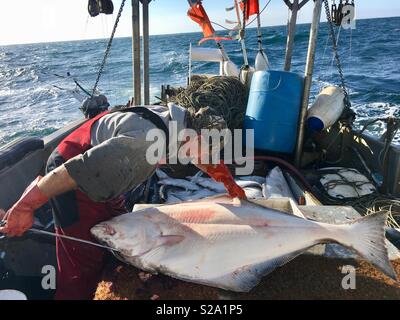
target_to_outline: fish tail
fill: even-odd
[[[385,227],[388,214],[382,212],[379,212],[366,216],[347,224],[342,225],[344,232],[339,235],[340,239],[338,239],[340,243],[354,250],[362,257],[368,261],[378,269],[395,281],[397,281],[397,277],[396,273],[391,265],[385,240]]]

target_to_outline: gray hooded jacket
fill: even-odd
[[[89,196],[93,201],[102,202],[112,199],[134,188],[149,178],[155,169],[155,165],[151,165],[146,159],[146,151],[152,145],[154,141],[146,141],[146,135],[149,130],[156,128],[153,123],[132,112],[116,112],[104,116],[95,123],[91,130],[91,142],[92,148],[83,154],[71,159],[64,164],[70,176],[76,181],[80,190]],[[186,128],[186,109],[170,103],[168,107],[162,106],[148,106],[150,110],[159,115],[166,125],[172,120],[177,122],[178,130]],[[178,148],[177,141],[170,141],[170,148]]]

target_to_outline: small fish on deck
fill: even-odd
[[[199,186],[194,183],[191,182],[184,179],[175,179],[169,178],[171,179],[163,179],[158,182],[158,184],[162,185],[166,185],[178,187],[182,188],[186,190],[195,191],[197,191],[201,189]]]
[[[201,176],[205,173],[199,171],[195,176],[190,176],[185,179],[175,179],[170,177],[164,172],[158,169],[157,174],[160,180],[157,184],[161,185],[160,192],[161,198],[164,199],[167,204],[175,203],[187,201],[192,201],[201,199],[219,194],[227,194],[227,191],[223,183],[217,182],[210,178]],[[244,191],[247,198],[252,199],[256,199],[264,197],[262,191],[265,178],[254,176],[244,176],[242,177],[237,177],[235,181]]]

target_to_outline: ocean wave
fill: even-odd
[[[352,107],[356,114],[356,120],[353,126],[357,129],[361,129],[371,121],[377,119],[385,119],[389,117],[393,117],[400,118],[400,105],[390,103],[382,102],[371,102],[373,103],[361,104],[354,104]],[[379,137],[386,131],[386,126],[385,122],[381,121],[377,121],[367,127],[365,131],[370,134],[374,136]],[[395,137],[393,142],[398,145],[400,144],[400,132]]]
[[[80,102],[76,97],[75,79],[88,90],[93,86],[107,43],[107,39],[86,41],[25,45],[0,47],[0,144],[19,136],[34,135],[42,136],[60,127],[81,115],[79,110]],[[399,30],[399,18],[373,20],[373,24],[367,20],[358,21],[356,32],[340,31],[339,48],[346,81],[354,108],[358,115],[356,126],[360,126],[369,119],[393,114],[399,117],[400,101],[400,76],[398,69],[400,62],[400,38],[392,36]],[[150,37],[150,67],[152,101],[156,101],[153,95],[159,95],[161,84],[170,84],[176,86],[184,86],[188,75],[189,43],[196,45],[202,36],[199,32],[190,34],[155,36]],[[119,38],[115,41],[98,88],[107,95],[111,104],[125,103],[132,95],[131,38]],[[320,27],[319,44],[316,54],[314,82],[311,95],[315,97],[324,86],[339,84],[339,79],[336,67],[332,59],[332,50],[327,31],[327,26],[324,22]],[[282,69],[284,61],[287,27],[263,27],[263,44],[274,69]],[[304,73],[310,25],[298,25],[293,61],[293,72]],[[243,62],[242,51],[238,41],[223,41],[224,47],[231,58],[239,67]],[[257,53],[257,29],[248,29],[246,41],[250,63],[253,64]],[[193,71],[197,73],[218,73],[218,64],[203,62],[193,64]],[[385,130],[378,125],[370,130],[378,135]],[[215,47],[215,43],[207,42],[202,46]]]

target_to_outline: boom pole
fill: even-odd
[[[248,67],[249,65],[248,57],[244,39],[245,35],[245,26],[246,22],[244,17],[243,16],[243,21],[241,21],[240,12],[238,1],[239,0],[234,0],[235,8],[236,13],[239,25],[240,30],[239,31],[239,40],[241,44],[242,51],[244,62],[244,66]],[[246,2],[247,0],[244,1],[244,5],[246,8]]]
[[[321,15],[322,5],[323,0],[314,0],[314,5],[313,16],[310,33],[309,42],[305,72],[304,88],[303,95],[303,99],[300,114],[298,131],[296,148],[295,161],[296,166],[300,167],[303,149],[304,138],[306,118],[308,107],[313,74],[315,57],[317,42],[319,28]]]
[[[150,102],[150,78],[149,74],[150,70],[149,53],[149,4],[152,0],[141,0],[143,9],[143,74],[144,96],[144,104],[149,106]]]
[[[132,51],[133,83],[133,88],[135,105],[140,105],[142,100],[141,99],[141,59],[140,36],[140,17],[139,4],[139,0],[131,0],[132,8]]]
[[[292,59],[294,44],[296,29],[297,20],[298,12],[305,4],[309,2],[309,0],[304,0],[300,2],[299,0],[293,0],[293,3],[290,2],[290,0],[284,0],[285,4],[289,7],[288,8],[291,12],[291,16],[288,28],[287,46],[286,47],[285,61],[284,70],[286,71],[290,71]]]

